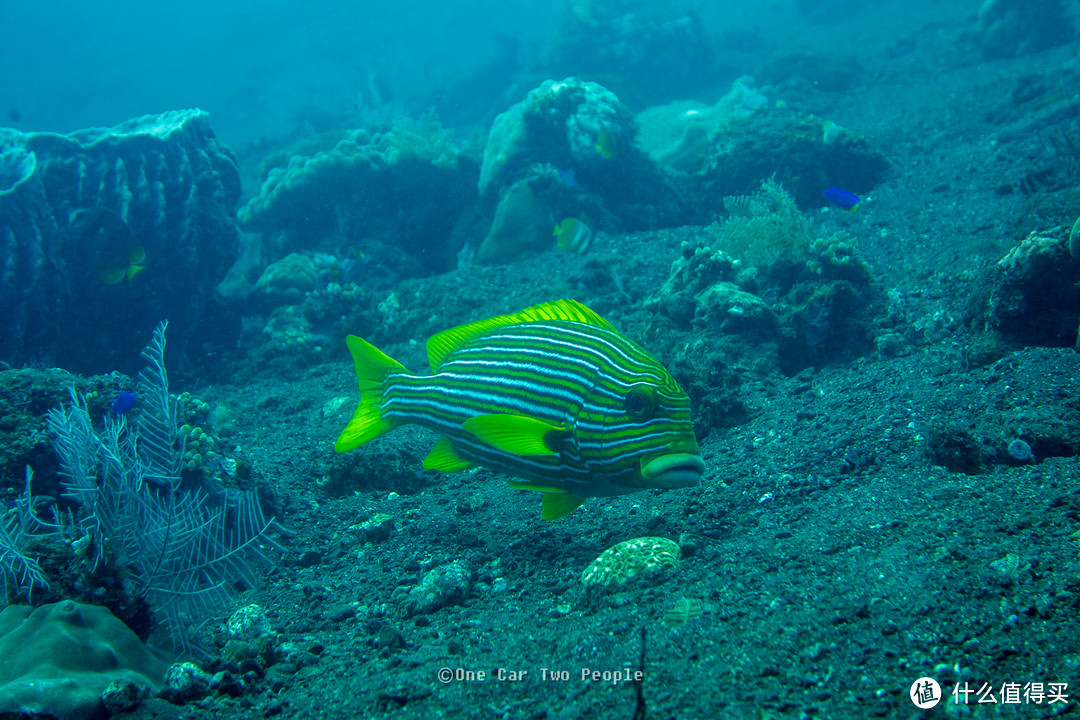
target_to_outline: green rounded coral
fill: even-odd
[[[582,581],[587,587],[622,588],[632,581],[648,584],[656,584],[668,574],[678,568],[681,551],[677,543],[669,539],[661,537],[642,537],[624,541],[606,550],[586,568],[582,575]]]

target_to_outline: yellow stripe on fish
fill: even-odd
[[[454,472],[480,465],[524,480],[511,482],[512,487],[544,492],[541,516],[552,521],[570,513],[588,497],[620,495],[650,488],[673,488],[697,485],[705,468],[691,427],[689,399],[668,372],[643,349],[586,306],[573,300],[559,300],[443,331],[426,342],[432,375],[416,375],[356,335],[347,338],[362,395],[357,409],[335,444],[337,452],[349,451],[398,426],[416,424],[443,435],[422,463],[426,469]]]

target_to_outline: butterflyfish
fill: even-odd
[[[441,436],[422,462],[425,469],[454,472],[482,466],[514,477],[509,486],[543,493],[541,518],[553,521],[573,511],[589,497],[614,496],[654,488],[679,488],[697,485],[705,468],[692,427],[689,398],[660,363],[591,309],[574,300],[560,300],[445,330],[428,339],[426,347],[432,374],[414,374],[363,339],[350,334],[346,341],[354,362],[361,397],[354,415],[335,443],[336,452],[347,452],[397,427],[411,424],[429,428]]]
[[[582,221],[576,218],[569,217],[564,219],[555,226],[553,233],[559,248],[581,254],[586,252],[591,242],[593,234],[591,229]]]

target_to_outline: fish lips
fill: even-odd
[[[642,464],[641,471],[642,476],[649,487],[666,489],[686,487],[697,485],[700,481],[705,468],[705,463],[699,455],[690,453],[669,453],[650,460]]]

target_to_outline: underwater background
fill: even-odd
[[[0,717],[679,718],[1055,717],[1076,712],[1080,654],[1080,6],[1061,0],[710,3],[603,0],[550,3],[440,2],[0,3]]]

